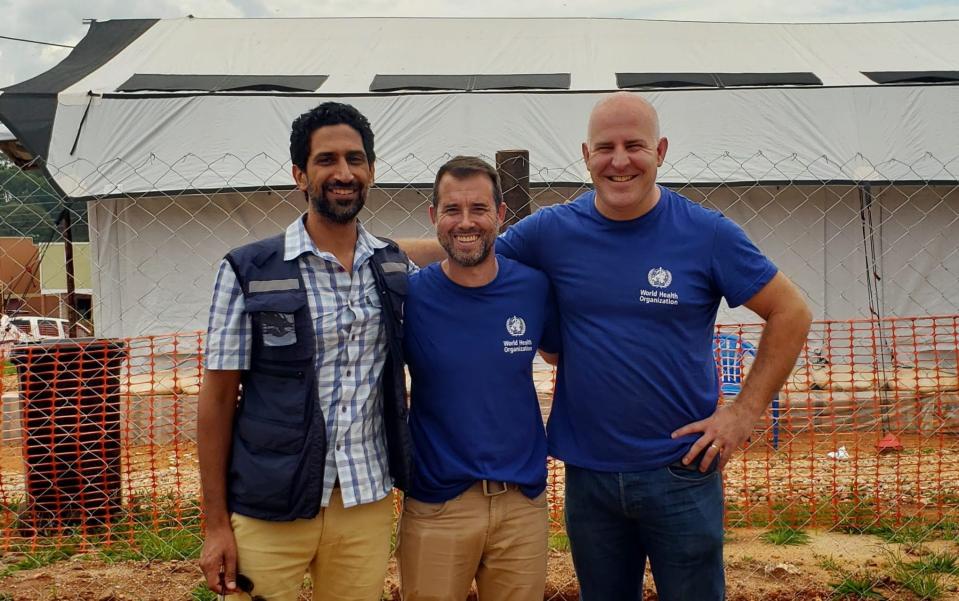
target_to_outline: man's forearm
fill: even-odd
[[[397,243],[404,252],[408,255],[411,260],[419,266],[423,267],[431,263],[438,262],[446,258],[447,254],[436,239],[408,239],[397,239]]]
[[[231,446],[233,421],[238,390],[239,375],[234,376],[236,381],[226,372],[207,371],[200,391],[198,403],[198,455],[204,508],[208,527],[214,529],[230,525],[226,499],[226,477]]]
[[[759,343],[756,359],[745,380],[741,391],[736,400],[736,404],[744,409],[756,420],[761,415],[773,397],[780,389],[793,368],[807,338],[811,318],[805,303],[793,303],[792,305],[769,316]]]

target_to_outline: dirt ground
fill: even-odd
[[[959,541],[931,541],[920,546],[889,544],[876,537],[812,531],[809,544],[793,546],[773,546],[760,538],[761,530],[737,529],[729,533],[726,546],[728,601],[825,601],[832,598],[832,585],[842,579],[842,572],[868,574],[878,585],[876,591],[891,601],[907,601],[921,598],[893,582],[891,562],[897,557],[904,561],[913,561],[931,551],[959,554]],[[109,564],[92,555],[76,555],[69,559],[34,569],[18,571],[0,581],[0,599],[23,601],[108,601],[193,600],[192,592],[202,578],[194,562],[124,562]],[[551,601],[570,601],[576,599],[578,591],[569,553],[551,550],[549,560],[549,576],[544,599]],[[959,574],[943,576],[943,600],[959,599]],[[391,565],[384,591],[384,599],[398,599],[395,565]],[[647,577],[647,599],[657,599],[652,583]],[[6,565],[17,558],[5,556],[0,561]],[[305,588],[303,599],[309,598]]]
[[[843,499],[843,492],[857,488],[864,497],[884,500],[883,509],[910,506],[941,513],[938,521],[959,522],[959,450],[953,437],[931,441],[904,436],[905,452],[878,456],[873,436],[837,437],[806,436],[786,438],[777,452],[760,440],[730,463],[726,471],[726,493],[730,514],[729,527],[751,523],[734,515],[774,516],[773,502],[808,508],[829,498]],[[917,546],[887,544],[877,537],[813,531],[809,544],[798,546],[775,546],[761,540],[761,529],[734,528],[728,532],[726,548],[728,600],[808,601],[832,599],[832,584],[842,581],[842,573],[864,573],[879,584],[877,591],[891,601],[920,599],[894,582],[892,560],[913,561],[929,551],[959,553],[959,541],[936,541]],[[109,601],[210,599],[192,596],[201,576],[194,562],[106,562],[96,554],[84,554],[46,566],[17,571],[0,581],[0,600],[49,601],[60,600]],[[179,491],[192,498],[197,488],[195,449],[189,442],[175,447],[163,445],[124,448],[124,493],[151,493],[149,498],[162,498],[163,493]],[[556,601],[577,600],[578,590],[569,552],[551,551],[545,600]],[[23,495],[22,457],[16,447],[1,447],[0,452],[0,496],[13,499]],[[551,499],[558,519],[563,487],[562,468],[551,475]],[[943,576],[944,593],[939,599],[959,599],[959,575]],[[386,599],[398,599],[394,566],[383,591]],[[842,462],[828,458],[827,451],[845,445],[852,458]],[[24,557],[0,551],[0,572]],[[647,578],[648,599],[656,599],[652,581]],[[932,446],[934,455],[921,451]]]
[[[749,449],[733,458],[725,472],[727,511],[730,526],[757,523],[750,518],[773,518],[783,507],[801,508],[816,516],[816,508],[828,503],[863,500],[864,507],[873,513],[933,516],[938,521],[959,522],[959,437],[938,433],[901,435],[904,452],[880,455],[874,447],[882,432],[796,432],[783,428],[777,449],[772,448],[770,431],[758,433]],[[876,591],[891,601],[920,599],[894,582],[892,564],[896,558],[910,562],[931,551],[959,554],[959,542],[935,541],[917,545],[891,545],[876,537],[820,531],[812,532],[809,544],[797,546],[773,546],[759,538],[763,530],[736,528],[728,533],[726,548],[728,600],[808,601],[832,599],[832,585],[842,580],[843,573],[865,574],[879,584]],[[201,578],[194,561],[108,563],[95,554],[82,554],[46,566],[17,571],[0,580],[0,600],[49,601],[59,600],[109,601],[209,599],[192,595]],[[126,438],[122,452],[124,496],[141,495],[158,500],[171,493],[195,498],[198,488],[195,446],[187,439],[173,444],[133,445]],[[0,502],[13,504],[25,496],[23,455],[16,440],[0,449]],[[578,589],[568,552],[551,550],[545,600],[556,601],[577,600]],[[560,517],[564,472],[557,468],[550,479],[554,517]],[[959,600],[959,575],[943,576],[943,599]],[[383,598],[398,599],[395,565],[391,567]],[[0,572],[23,558],[0,549]],[[844,446],[849,458],[837,460],[827,454]],[[647,578],[647,599],[656,599],[651,578]],[[831,521],[809,518],[820,527],[829,528]],[[551,388],[551,381],[541,378],[537,386]],[[10,389],[10,377],[0,387]],[[10,542],[8,532],[0,540]]]

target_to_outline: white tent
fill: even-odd
[[[860,216],[865,197],[885,229],[867,234],[884,277],[879,291],[889,315],[959,313],[959,259],[956,254],[959,165],[959,25],[957,21],[862,24],[734,24],[595,19],[202,19],[97,21],[66,61],[35,79],[7,88],[0,97],[0,118],[44,164],[55,184],[70,198],[89,200],[96,286],[98,332],[113,336],[203,327],[215,261],[232,245],[275,232],[302,207],[297,196],[282,200],[290,188],[288,134],[292,118],[327,98],[353,103],[371,119],[377,136],[377,183],[406,191],[372,197],[368,222],[378,234],[425,235],[423,224],[411,217],[444,157],[461,153],[487,155],[509,148],[529,149],[533,189],[564,194],[588,180],[579,152],[589,109],[602,94],[619,89],[638,90],[657,107],[671,148],[659,180],[723,210],[738,221],[809,294],[819,318],[848,318],[869,314]]]

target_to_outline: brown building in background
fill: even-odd
[[[62,318],[67,318],[68,313],[65,301],[66,291],[58,282],[65,279],[62,244],[36,245],[30,237],[0,237],[0,311],[10,316],[19,315],[33,315]],[[77,270],[77,309],[86,319],[90,319],[91,297],[89,286],[89,269],[86,243],[75,243],[75,263],[79,263]]]

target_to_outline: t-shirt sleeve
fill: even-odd
[[[206,342],[205,367],[212,370],[249,370],[252,347],[252,325],[250,317],[245,311],[245,303],[241,287],[229,262],[224,259],[220,265],[215,284],[208,325]]]
[[[719,291],[726,299],[727,303],[731,308],[741,305],[750,299],[775,276],[778,270],[774,263],[764,255],[748,237],[740,226],[724,216],[720,216],[717,223],[712,256],[712,273]]]
[[[543,330],[539,344],[539,348],[548,353],[561,353],[561,338],[558,309],[554,293],[550,285],[546,301],[545,313]]]
[[[543,210],[526,217],[510,227],[497,238],[495,248],[496,253],[538,269],[542,269],[539,249],[541,244],[540,235]]]

